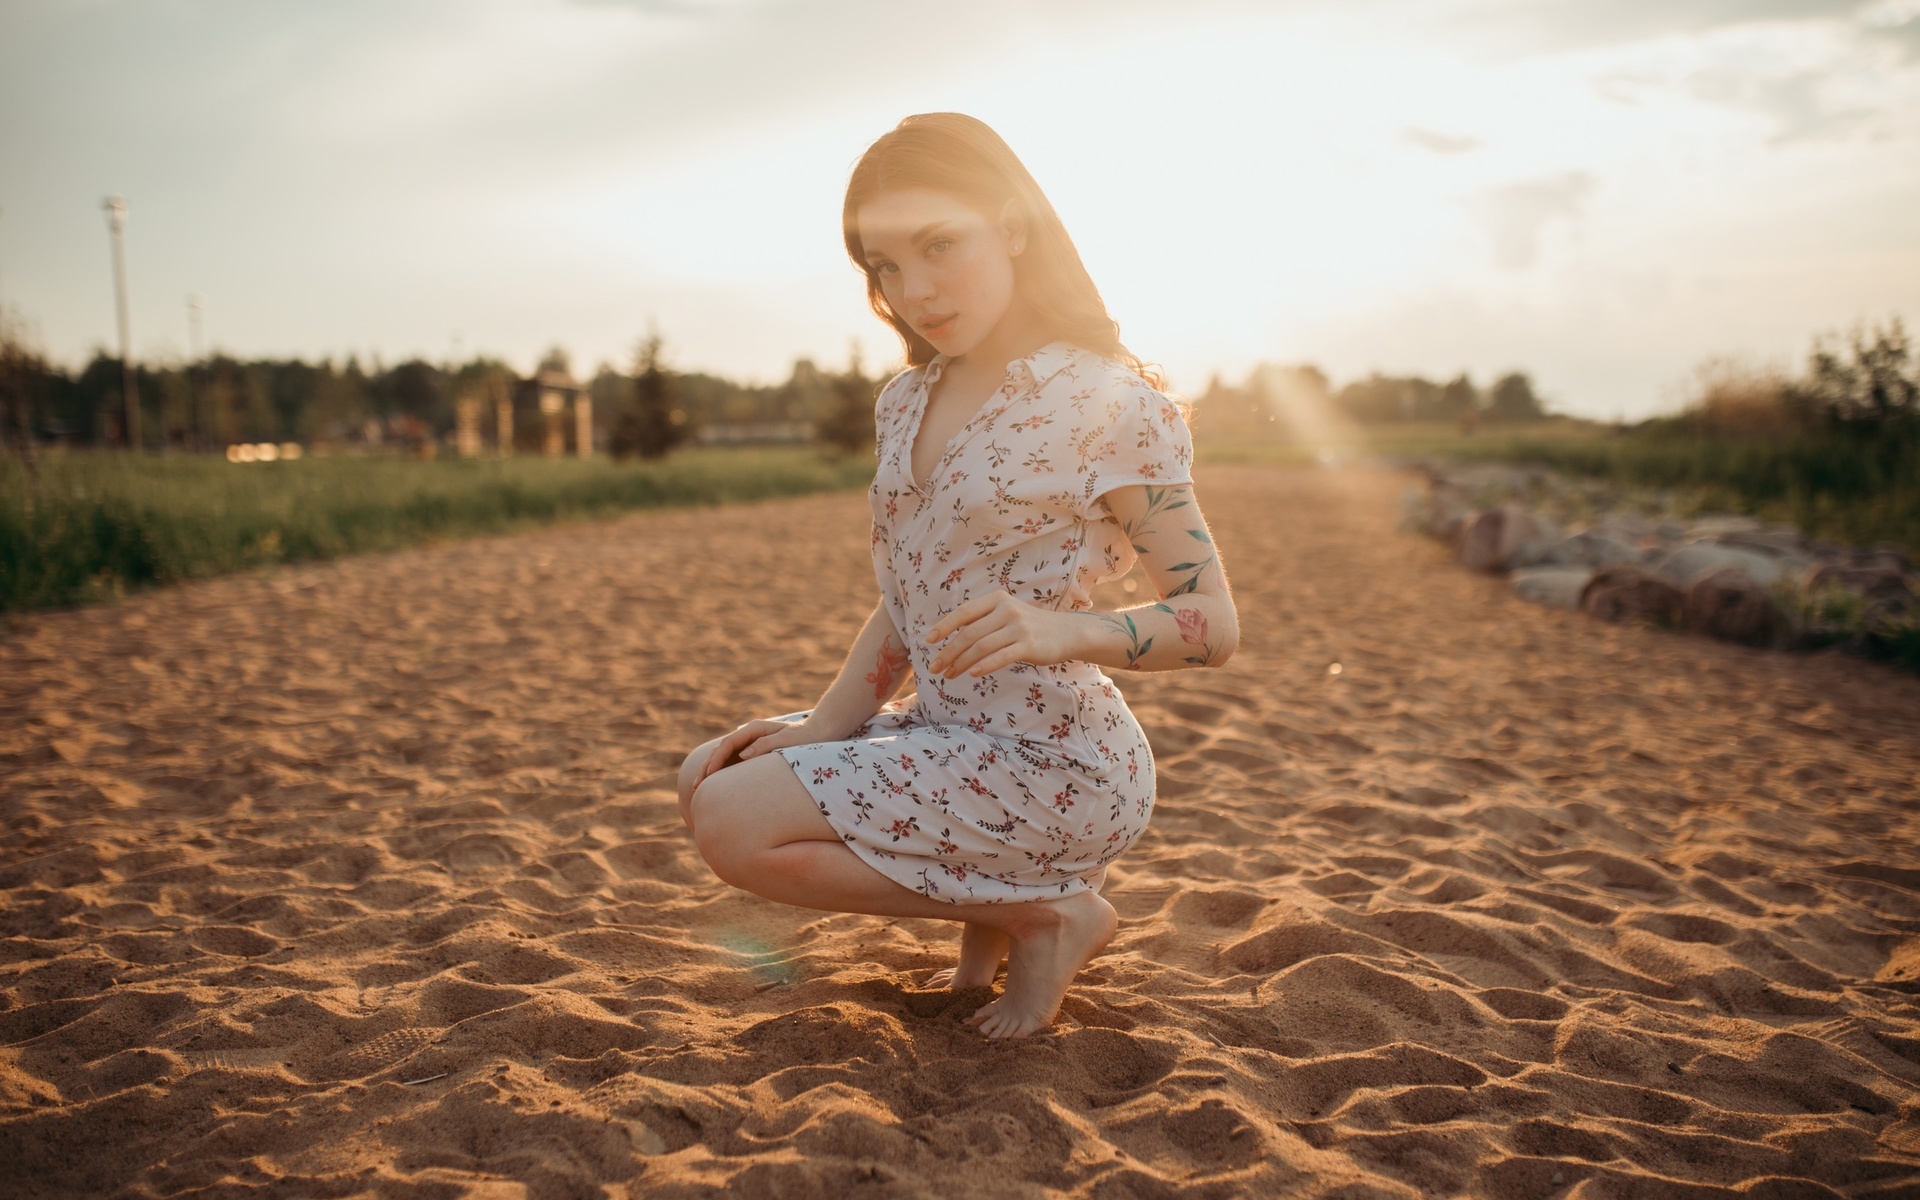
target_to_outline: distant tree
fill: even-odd
[[[452,408],[441,385],[441,373],[434,365],[423,360],[414,359],[400,364],[387,373],[385,390],[388,413],[414,419],[436,433],[450,428],[452,423]]]
[[[1336,404],[1355,420],[1366,422],[1389,422],[1431,418],[1439,414],[1441,386],[1419,377],[1392,377],[1375,374],[1344,386],[1335,397]]]
[[[591,403],[596,431],[596,444],[602,444],[618,416],[633,399],[635,383],[634,379],[610,364],[602,363],[586,386]]]
[[[874,451],[876,435],[874,413],[877,383],[864,375],[857,342],[852,349],[849,368],[845,373],[827,377],[825,382],[831,397],[829,406],[816,425],[816,435],[823,443],[846,453],[870,453]]]
[[[1804,377],[1786,388],[1786,402],[1805,417],[1820,416],[1833,422],[1873,428],[1920,417],[1920,372],[1908,365],[1913,361],[1912,347],[1902,322],[1896,316],[1885,327],[1855,327],[1843,348],[1833,334],[1817,339]]]
[[[143,400],[151,396],[158,411],[157,428],[163,450],[175,446],[192,446],[195,440],[193,383],[190,375],[191,367],[171,366],[155,372],[150,380],[144,370],[138,387]]]
[[[1478,390],[1472,383],[1467,374],[1463,373],[1441,387],[1438,401],[1439,411],[1436,415],[1444,419],[1457,420],[1474,414],[1479,406],[1480,399]]]
[[[37,477],[37,460],[34,428],[37,413],[45,398],[52,373],[43,355],[28,343],[25,332],[5,310],[0,310],[0,445],[11,444],[32,477]]]
[[[676,381],[660,363],[662,341],[657,333],[650,333],[637,350],[632,392],[629,400],[616,415],[610,431],[609,447],[615,459],[663,457],[689,437],[692,431],[687,412],[677,404]]]
[[[1541,419],[1546,416],[1543,406],[1535,393],[1530,379],[1525,373],[1508,373],[1496,381],[1490,392],[1486,413],[1489,418],[1500,421],[1525,421]]]
[[[282,441],[278,411],[275,406],[273,393],[276,372],[271,362],[259,361],[247,364],[241,370],[242,386],[239,394],[241,405],[241,439],[247,441]]]
[[[810,358],[795,359],[789,378],[772,398],[773,406],[765,415],[767,420],[779,422],[820,421],[833,406],[837,396],[829,379]]]

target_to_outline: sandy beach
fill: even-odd
[[[828,682],[874,597],[862,495],[652,515],[206,581],[97,608],[16,619],[0,644],[0,1190],[19,1196],[629,1197],[1895,1197],[1920,1190],[1920,679],[1859,659],[1755,651],[1529,605],[1394,523],[1408,477],[1385,471],[1214,467],[1198,478],[1242,615],[1242,648],[1226,669],[1121,679],[1154,742],[1161,788],[1149,832],[1110,873],[1119,937],[1082,975],[1047,1036],[993,1044],[960,1022],[992,994],[923,989],[954,956],[957,926],[784,908],[719,884],[696,855],[675,813],[672,776],[687,748],[748,718],[806,707]],[[1147,599],[1108,584],[1106,607]]]

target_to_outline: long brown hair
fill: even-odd
[[[843,207],[843,234],[848,254],[865,275],[870,306],[901,338],[909,366],[929,362],[937,350],[886,302],[878,272],[867,261],[856,223],[859,207],[890,189],[921,187],[951,195],[992,218],[1010,201],[1025,219],[1028,231],[1025,251],[1014,260],[1016,287],[1052,336],[1121,362],[1159,389],[1166,385],[1157,371],[1128,351],[1061,220],[1029,172],[1001,137],[980,120],[956,112],[910,115],[872,144],[853,168]]]

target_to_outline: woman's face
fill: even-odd
[[[875,271],[891,309],[945,356],[958,357],[980,345],[997,327],[1016,301],[1014,258],[1021,246],[1019,228],[1006,220],[992,220],[956,198],[938,191],[913,188],[883,192],[856,210],[857,229],[869,266]]]

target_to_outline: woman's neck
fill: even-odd
[[[1054,340],[1035,314],[1023,303],[1017,303],[1001,319],[987,337],[969,351],[950,360],[947,370],[959,369],[963,374],[970,376],[980,372],[995,373],[1004,371],[1009,363],[1027,355]]]

